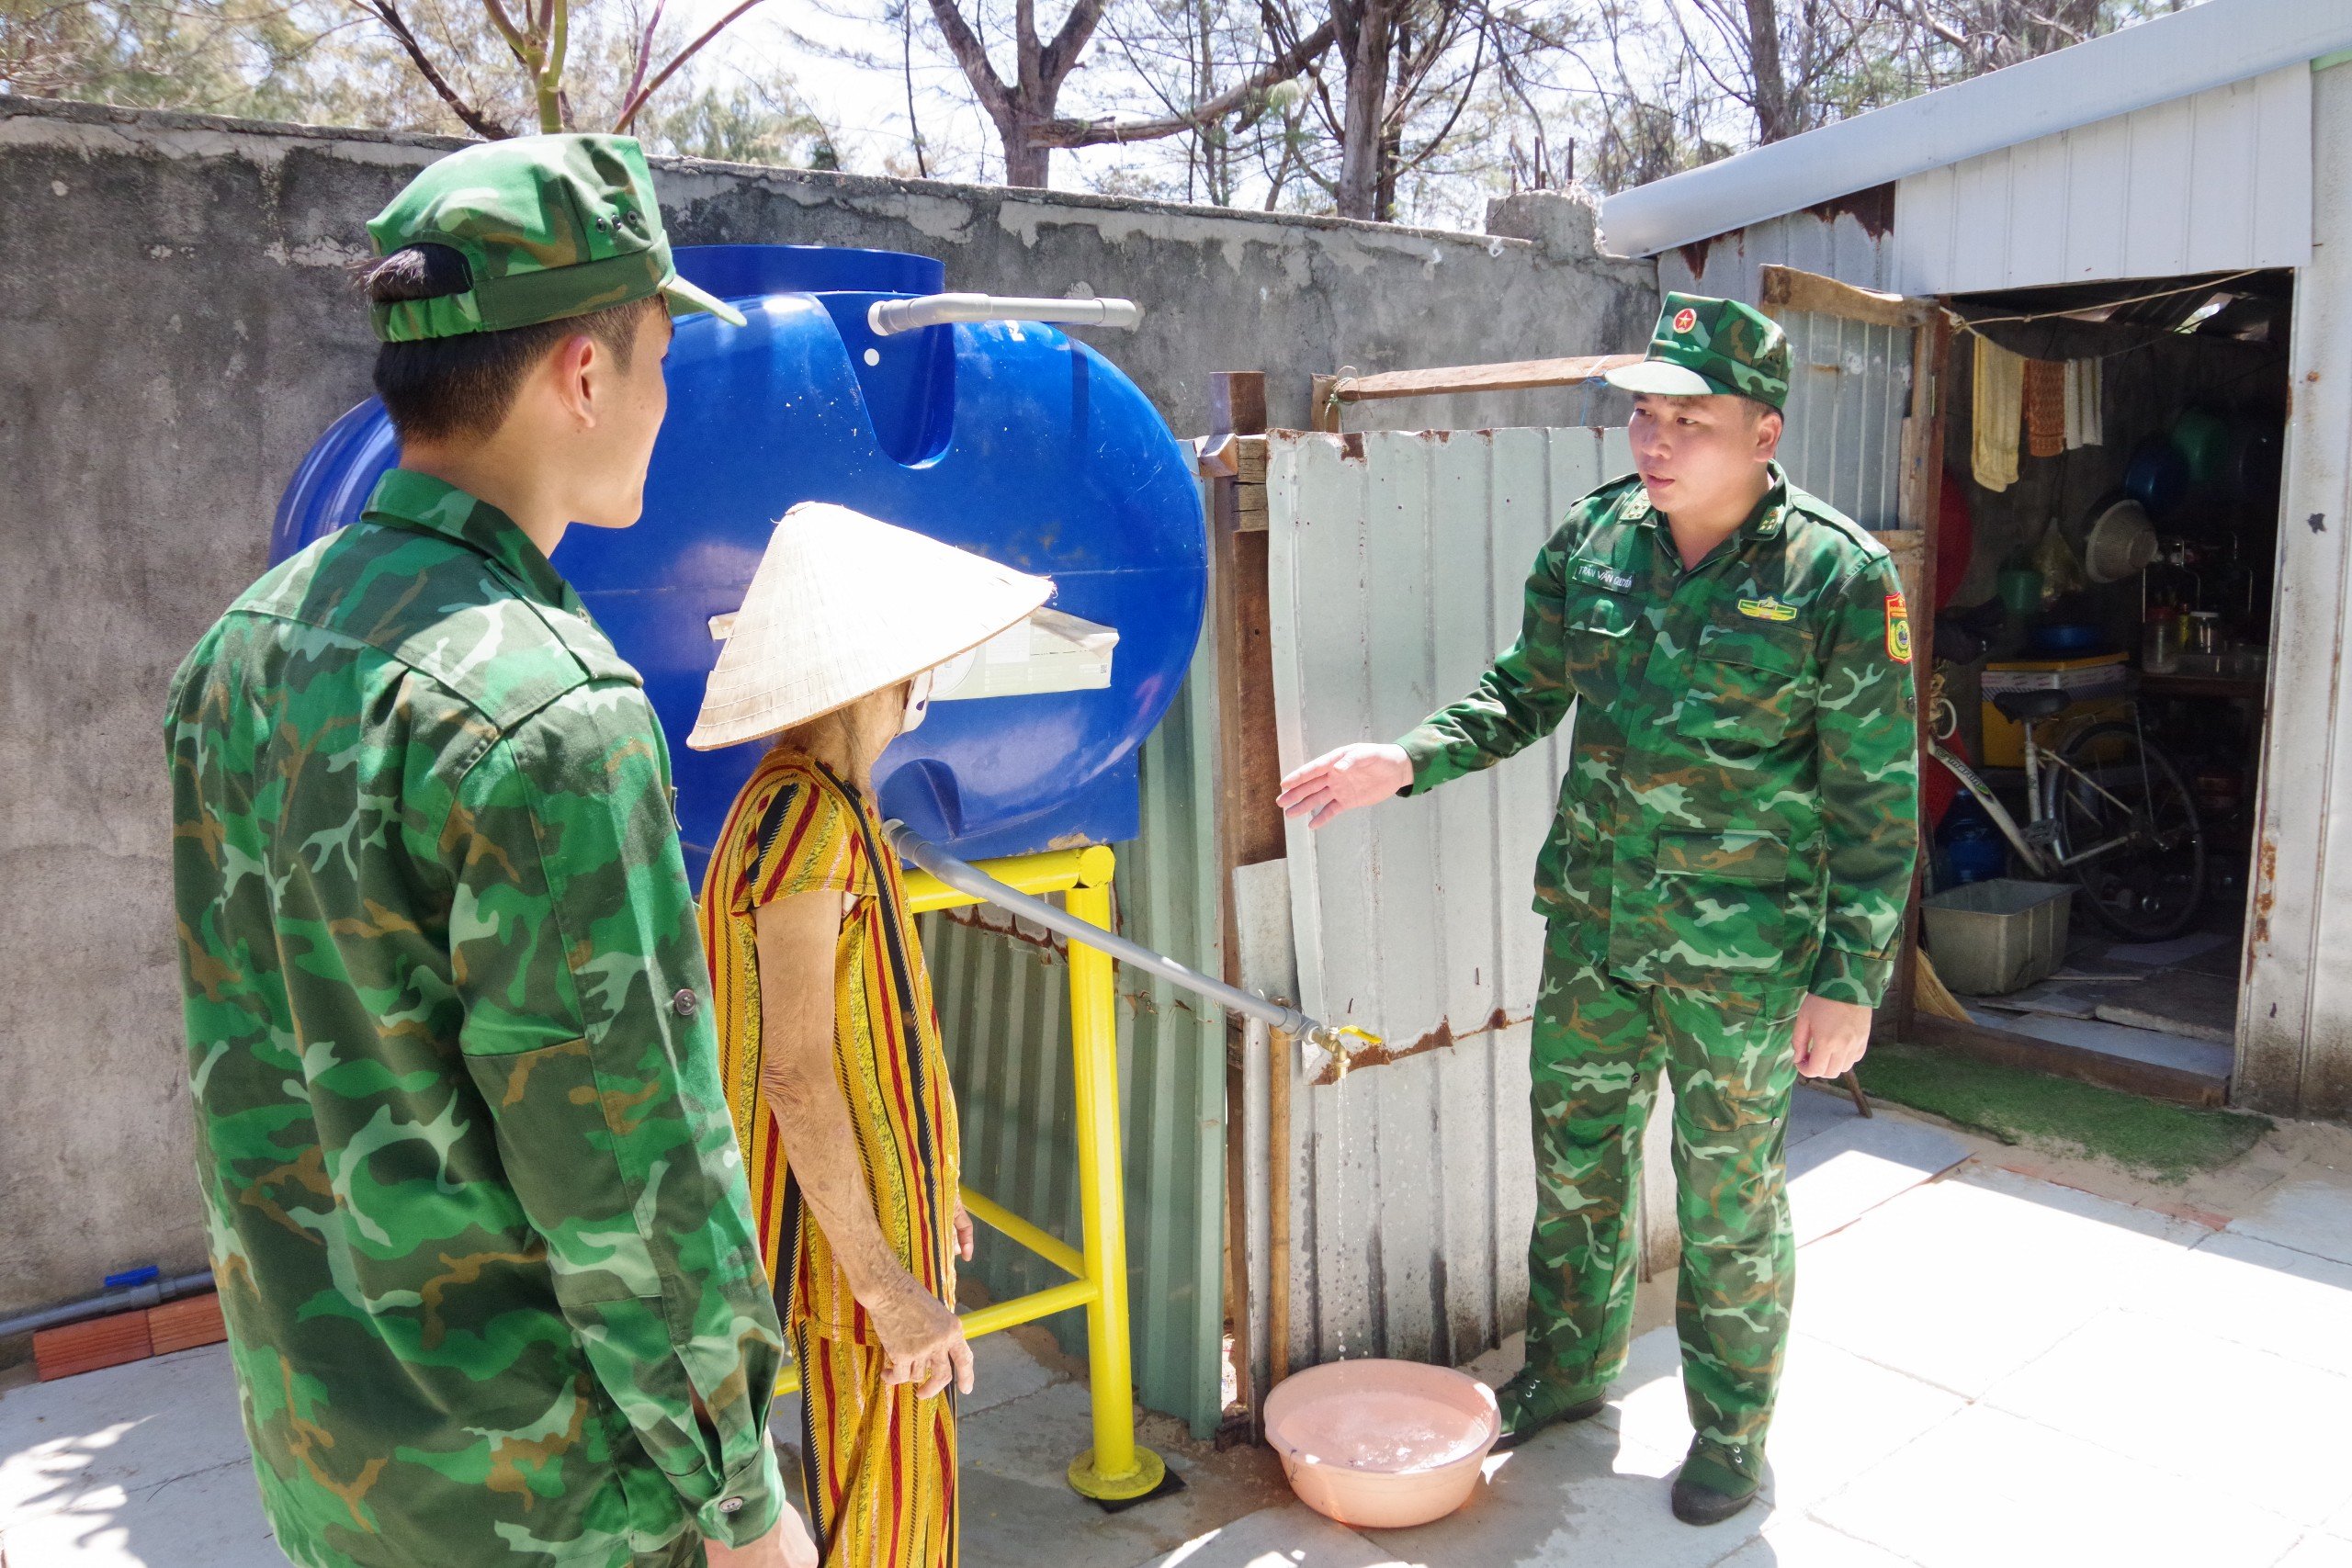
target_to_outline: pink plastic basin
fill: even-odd
[[[1500,1435],[1494,1393],[1478,1380],[1451,1369],[1397,1360],[1367,1359],[1326,1364],[1295,1374],[1271,1392],[1264,1406],[1265,1431],[1300,1499],[1317,1511],[1350,1527],[1399,1528],[1427,1523],[1451,1513],[1468,1500],[1479,1478],[1482,1462]]]

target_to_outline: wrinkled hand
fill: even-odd
[[[927,1398],[939,1393],[953,1380],[960,1393],[969,1393],[973,1387],[973,1361],[962,1326],[955,1313],[906,1275],[876,1300],[864,1303],[883,1344],[887,1361],[884,1377],[885,1383],[916,1383],[918,1395]]]
[[[1390,798],[1412,784],[1413,767],[1402,748],[1393,743],[1357,743],[1339,748],[1300,767],[1283,778],[1277,803],[1287,817],[1307,816],[1309,829],[1318,828],[1340,813]]]
[[[1837,1078],[1851,1068],[1866,1052],[1872,1016],[1872,1009],[1808,994],[1803,1000],[1795,1023],[1793,1041],[1797,1070],[1803,1076],[1819,1078]]]
[[[973,1259],[975,1248],[975,1232],[973,1223],[962,1203],[958,1200],[953,1214],[953,1231],[956,1255],[962,1261],[968,1262]]]
[[[782,1509],[776,1526],[758,1540],[741,1547],[731,1547],[720,1541],[706,1539],[705,1549],[707,1568],[818,1568],[820,1555],[799,1515],[787,1505]]]

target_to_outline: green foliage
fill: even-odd
[[[767,85],[740,77],[728,91],[707,84],[673,106],[640,118],[636,129],[650,151],[733,163],[829,170],[841,167],[830,129],[792,94],[788,82]]]
[[[2143,1098],[2101,1087],[1954,1055],[1915,1044],[1898,1043],[1871,1048],[1856,1070],[1871,1095],[1936,1114],[1958,1125],[2013,1145],[2026,1145],[2070,1157],[2099,1156],[2138,1173],[2171,1182],[2225,1165],[2247,1152],[2273,1124],[2261,1116],[2220,1110],[2197,1110]]]
[[[208,0],[192,6],[159,0],[0,0],[0,92],[259,118],[459,135],[475,134],[423,76],[378,17],[343,0]],[[688,69],[663,85],[631,127],[651,151],[737,162],[827,169],[840,166],[832,132],[800,99],[788,73],[728,72],[723,86]],[[451,89],[493,128],[514,132],[539,128],[537,87],[480,0],[396,0],[396,9]],[[564,124],[582,130],[608,127],[620,113],[650,11],[645,0],[571,0],[559,112]],[[658,32],[652,55],[657,66],[688,40],[682,26],[669,21]]]

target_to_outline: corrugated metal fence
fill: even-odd
[[[1219,1014],[1120,969],[1118,1018],[1133,1353],[1138,1395],[1147,1406],[1187,1418],[1197,1437],[1212,1433],[1219,1418],[1223,1316],[1225,1028]],[[966,1180],[1076,1247],[1080,1233],[1066,960],[1047,942],[930,916],[922,933],[962,1117]],[[1211,783],[1216,743],[1213,652],[1205,636],[1189,679],[1143,751],[1141,837],[1120,846],[1115,903],[1121,929],[1134,939],[1214,975],[1221,970],[1221,916],[1212,838]],[[967,1271],[998,1300],[1059,1282],[1057,1269],[982,1228],[976,1261]],[[1083,1316],[1075,1311],[1046,1321],[1068,1350],[1083,1354]]]
[[[1538,981],[1543,922],[1531,909],[1531,874],[1568,750],[1566,730],[1506,763],[1430,795],[1351,815],[1311,835],[1294,823],[1287,852],[1303,1003],[1312,1013],[1379,1032],[1403,1058],[1296,1092],[1293,1109],[1292,1364],[1367,1354],[1459,1362],[1516,1327],[1523,1315],[1525,1240],[1534,1201],[1527,1111],[1527,1025]],[[1622,431],[1564,429],[1329,435],[1278,432],[1269,438],[1270,579],[1278,722],[1287,765],[1351,740],[1392,738],[1464,690],[1519,631],[1526,570],[1571,501],[1631,463]]]

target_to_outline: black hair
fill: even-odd
[[[662,308],[659,295],[628,304],[519,328],[379,344],[372,380],[397,433],[404,439],[442,439],[463,434],[489,436],[503,423],[527,372],[568,336],[583,332],[612,354],[624,370],[630,364],[639,318],[649,310]],[[372,304],[423,300],[461,293],[472,287],[470,269],[463,254],[450,247],[428,242],[398,249],[366,270],[361,280]]]

